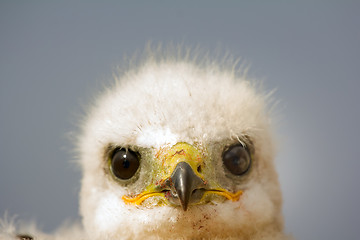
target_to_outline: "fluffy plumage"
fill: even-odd
[[[84,229],[79,228],[73,231],[85,239],[265,239],[287,239],[283,232],[283,222],[281,212],[281,194],[273,162],[274,149],[269,117],[266,108],[267,98],[257,90],[250,81],[230,67],[210,61],[200,62],[187,57],[170,57],[158,59],[149,57],[147,61],[128,71],[119,78],[116,83],[102,94],[91,109],[83,124],[78,146],[83,175],[80,197],[80,211],[82,216]],[[138,196],[151,186],[158,189],[160,181],[166,180],[160,161],[161,154],[168,151],[178,143],[184,143],[195,151],[202,162],[201,171],[194,170],[195,174],[201,177],[204,188],[223,189],[230,194],[241,193],[240,199],[221,196],[217,194],[208,194],[207,200],[192,203],[186,208],[170,203],[165,195],[172,193],[169,189],[173,183],[156,196],[148,197],[137,204],[132,204],[124,200],[124,196],[130,198]],[[118,179],[112,174],[111,161],[115,149],[138,152],[140,165],[134,177],[127,180]],[[250,171],[237,177],[225,167],[222,159],[225,149],[240,143],[249,150],[252,160]],[[167,180],[171,181],[172,174]]]

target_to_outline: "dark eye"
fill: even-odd
[[[124,180],[129,179],[133,176],[134,176],[140,164],[139,162],[138,155],[134,152],[130,150],[121,149],[117,149],[113,154],[111,159],[110,166],[111,171],[115,177],[119,178]]]
[[[223,162],[226,167],[232,174],[237,175],[241,175],[247,172],[250,167],[251,163],[251,158],[249,153],[247,149],[243,145],[239,144],[232,146],[226,150],[224,152],[222,158],[223,158]]]

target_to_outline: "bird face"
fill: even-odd
[[[199,66],[181,61],[171,62],[149,62],[137,70],[129,73],[119,80],[113,88],[105,92],[92,109],[84,125],[83,133],[79,140],[81,163],[84,171],[81,194],[81,210],[84,225],[88,233],[95,239],[170,239],[231,238],[254,239],[265,234],[279,235],[282,229],[281,206],[281,196],[273,163],[273,149],[268,117],[264,109],[264,98],[255,91],[248,82],[235,76],[233,72],[210,66]]]
[[[211,169],[211,162],[195,147],[187,143],[178,143],[173,146],[161,147],[156,154],[154,163],[155,173],[153,176],[158,177],[153,179],[150,185],[142,192],[133,197],[124,195],[122,198],[125,203],[140,205],[148,198],[157,196],[159,199],[159,205],[164,204],[172,205],[175,207],[180,205],[185,212],[189,205],[196,205],[205,204],[211,202],[215,195],[221,196],[233,201],[237,201],[242,193],[241,190],[235,193],[232,193],[221,187],[216,180],[210,176],[214,173],[205,171]],[[226,152],[225,157],[227,163],[236,168],[243,168],[240,174],[244,173],[249,167],[250,161],[248,155],[243,153],[244,149],[242,145],[232,147],[237,149]],[[131,167],[123,163],[118,167],[125,172],[132,168]]]

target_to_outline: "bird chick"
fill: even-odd
[[[166,58],[161,60],[150,60],[124,75],[100,97],[88,116],[83,128],[79,146],[84,174],[82,185],[80,206],[86,232],[95,238],[126,239],[284,239],[281,209],[281,194],[273,162],[274,156],[274,149],[269,117],[266,111],[266,98],[261,94],[256,92],[254,85],[232,69],[212,62],[198,63],[192,59]]]

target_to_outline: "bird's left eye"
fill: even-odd
[[[112,173],[115,177],[120,179],[125,180],[129,179],[134,176],[138,169],[140,164],[139,159],[137,153],[134,152],[130,150],[122,149],[118,149],[116,150],[115,150],[110,161],[110,168]]]
[[[222,157],[223,159],[223,163],[228,170],[233,174],[236,175],[240,175],[244,174],[249,170],[251,163],[251,157],[249,153],[247,148],[241,144],[236,144],[225,150]]]

